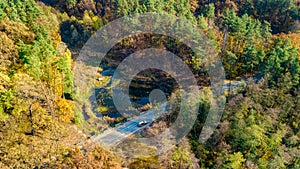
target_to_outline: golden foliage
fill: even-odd
[[[32,43],[35,37],[34,33],[30,31],[30,30],[25,24],[18,22],[11,21],[7,18],[6,18],[0,21],[0,31],[5,32],[9,38],[15,40],[15,42],[19,42],[17,41],[22,40],[24,43],[29,44],[27,43]]]
[[[71,154],[71,158],[69,160],[67,164],[63,164],[62,166],[68,165],[65,167],[70,168],[89,169],[97,168],[102,169],[102,168],[111,169],[121,169],[120,165],[112,154],[100,147],[96,147],[92,150],[84,154],[83,153],[78,147],[74,149],[76,150],[72,150],[70,154]]]
[[[62,98],[58,98],[56,102],[56,104],[58,107],[60,114],[60,120],[62,120],[64,122],[69,122],[73,119],[74,115],[74,106],[73,102]]]

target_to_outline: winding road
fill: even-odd
[[[167,112],[168,103],[164,103],[162,104],[161,104],[159,108],[155,110],[152,109],[141,113],[141,115],[137,117],[130,119],[128,122],[124,123],[120,126],[106,130],[103,133],[96,136],[91,139],[96,143],[104,143],[105,146],[110,147],[116,145],[120,142],[124,140],[131,135],[137,132],[150,125],[159,117],[163,114]],[[233,91],[238,88],[240,83],[244,80],[247,84],[249,79],[250,78],[246,78],[238,81],[231,81],[231,83],[224,83],[222,89],[222,93],[226,91]],[[145,120],[149,123],[141,127],[138,126],[138,122]],[[254,81],[258,81],[259,80],[255,77],[254,76]]]
[[[101,134],[93,138],[92,138],[94,142],[98,143],[102,143],[108,147],[115,145],[138,131],[148,126],[154,122],[154,120],[161,116],[163,114],[167,112],[167,110],[168,104],[166,103],[162,103],[159,108],[155,110],[152,109],[141,113],[141,115],[135,118],[129,119],[131,120],[125,123],[120,126],[106,130]],[[148,122],[146,125],[139,127],[138,122],[145,120]]]

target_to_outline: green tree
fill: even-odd
[[[204,13],[208,20],[208,27],[211,27],[214,22],[215,14],[215,8],[214,4],[208,4],[210,5],[206,5],[204,8]]]
[[[225,157],[226,159],[226,164],[222,167],[226,168],[231,169],[233,168],[234,169],[239,169],[243,168],[243,163],[247,160],[243,158],[243,154],[241,152],[237,152],[237,153],[230,154]]]
[[[258,52],[256,50],[254,46],[249,44],[249,45],[246,46],[243,52],[242,58],[243,60],[244,65],[241,67],[245,68],[243,69],[247,75],[248,71],[251,74],[253,74],[254,68],[256,68],[260,63],[260,61],[258,57],[256,56],[258,56]]]
[[[263,22],[263,21],[267,21],[272,24],[272,29],[274,33],[282,32],[287,32],[291,25],[297,20],[299,7],[295,6],[294,1],[295,0],[281,0],[283,1],[275,0],[267,0],[269,1],[261,0],[257,0],[253,1],[247,1],[244,5],[240,7],[240,11],[238,11],[242,14],[246,13],[253,16]]]
[[[297,52],[297,48],[294,47],[291,43],[289,39],[285,40],[280,39],[282,38],[277,38],[269,51],[266,53],[266,57],[264,61],[263,62],[263,73],[268,74],[271,76],[270,83],[271,86],[275,86],[279,79],[281,77],[288,72],[291,74],[293,85],[296,86],[299,84],[299,79],[300,69],[298,56]]]

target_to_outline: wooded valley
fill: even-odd
[[[300,169],[300,13],[300,0],[295,0],[0,0],[0,168],[133,168],[137,169],[148,168],[184,169],[203,168],[272,168],[283,168]],[[195,75],[199,86],[207,95],[195,101],[200,104],[197,120],[189,134],[170,150],[162,154],[146,158],[127,158],[120,156],[93,142],[91,138],[108,128],[126,120],[120,117],[115,118],[107,115],[116,111],[113,105],[111,93],[104,88],[109,85],[110,77],[103,75],[104,69],[114,67],[128,56],[139,50],[149,48],[149,46],[170,51],[179,56],[189,67]],[[209,98],[211,91],[205,87],[210,86],[209,76],[202,60],[198,59],[190,49],[180,41],[163,35],[139,34],[121,40],[106,56],[107,65],[99,68],[99,74],[92,80],[97,89],[96,96],[99,105],[96,109],[103,114],[104,119],[84,109],[87,105],[78,93],[80,93],[74,84],[74,68],[81,49],[91,36],[104,26],[121,17],[144,12],[150,12],[171,14],[189,21],[198,28],[202,30],[212,43],[223,65],[227,81],[234,80],[242,81],[237,90],[225,91],[226,103],[221,121],[211,137],[204,143],[200,143],[198,138],[210,108]],[[132,81],[131,96],[138,98],[146,97],[146,92],[162,85],[170,98],[177,88],[176,83],[164,73],[151,70],[140,74]],[[158,120],[133,137],[156,135],[166,128],[170,127],[176,116],[176,111]],[[144,103],[138,110],[149,109],[152,105]],[[158,73],[153,78],[150,73]],[[240,80],[248,78],[248,83]],[[90,93],[85,93],[88,100]],[[140,84],[147,86],[141,89]],[[151,78],[153,82],[146,83]],[[84,69],[90,69],[87,65]]]

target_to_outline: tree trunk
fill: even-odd
[[[30,104],[29,114],[30,118],[31,126],[32,128],[31,133],[34,137],[36,134],[34,127],[34,123],[33,116],[32,104]]]
[[[227,39],[228,33],[227,28],[224,28],[224,32],[223,30],[224,34],[224,35],[222,47],[222,55],[225,56],[225,51]]]

